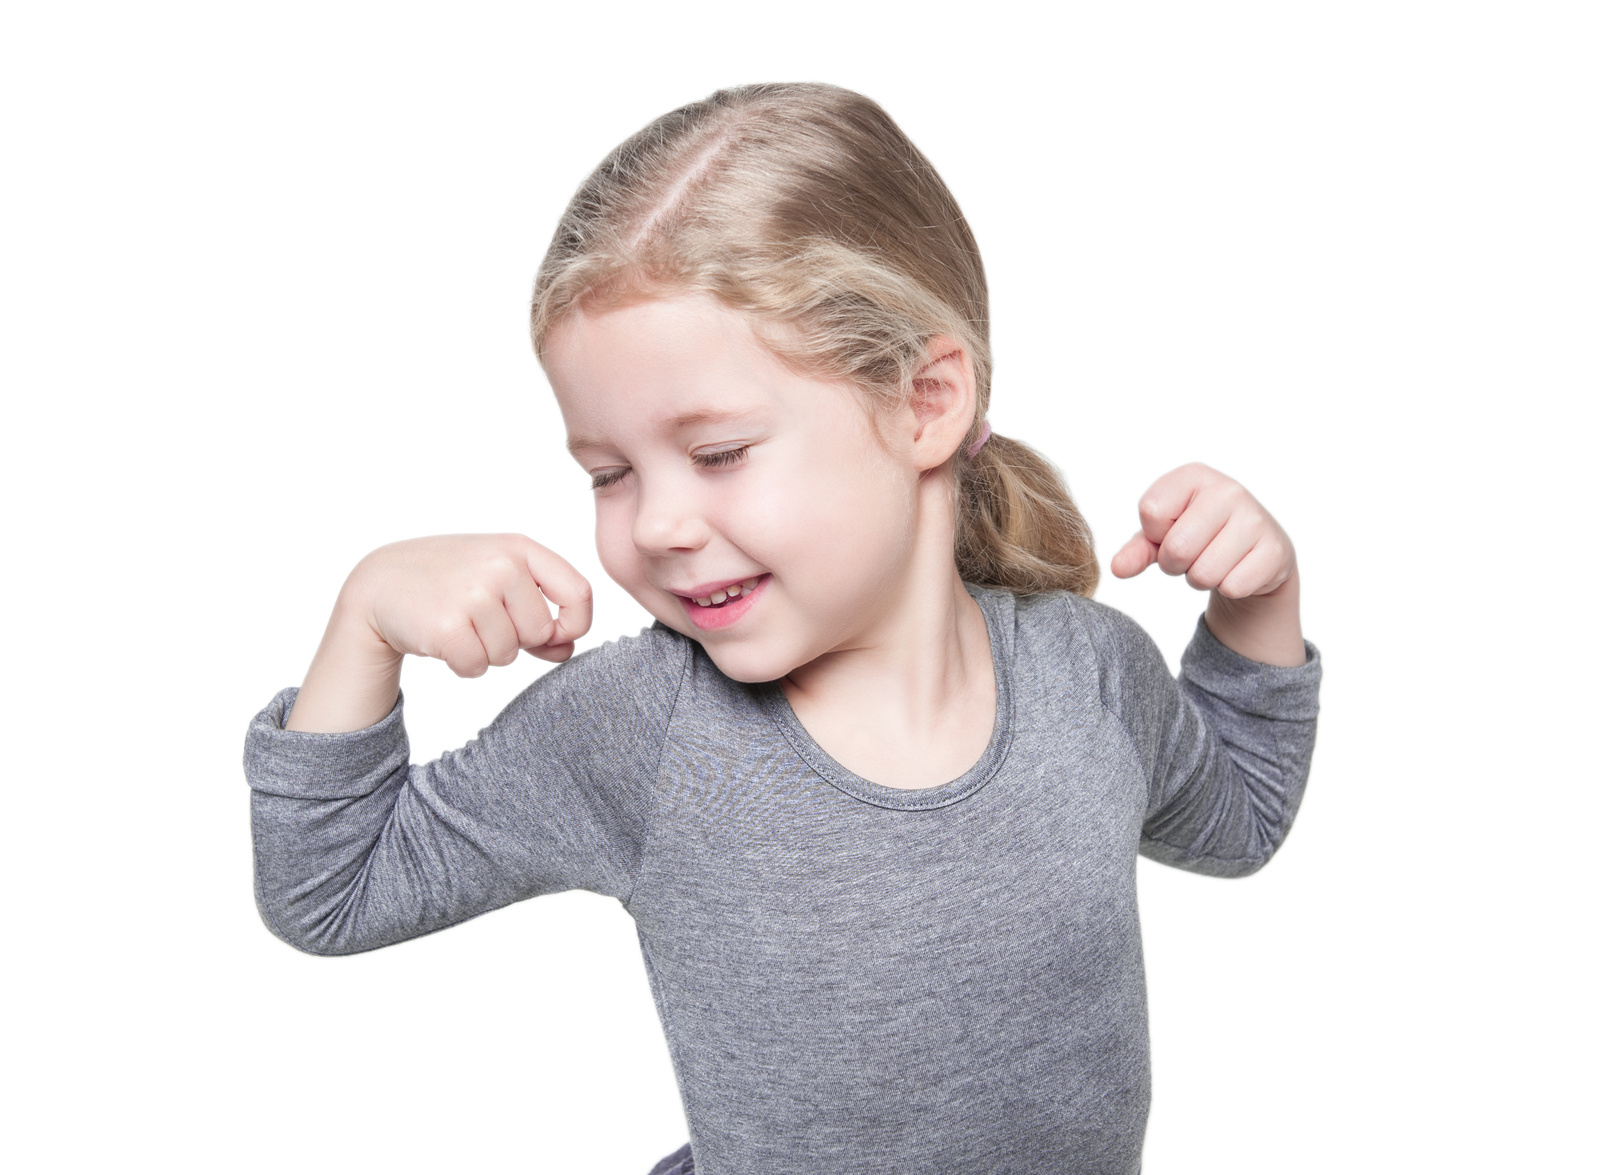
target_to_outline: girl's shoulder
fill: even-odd
[[[1138,622],[1117,608],[1071,592],[1055,592],[1017,598],[1018,631],[1032,634],[1032,643],[1061,658],[1071,676],[1094,685],[1105,705],[1118,711],[1144,706],[1156,712],[1177,706],[1180,684],[1185,682],[1247,713],[1311,720],[1317,707],[1320,672],[1319,652],[1307,641],[1308,662],[1300,667],[1281,667],[1254,662],[1220,644],[1200,615],[1179,660],[1178,678],[1155,640]]]
[[[636,634],[621,636],[601,644],[565,664],[599,662],[594,671],[630,676],[648,687],[677,686],[690,671],[695,643],[657,620]]]
[[[1162,654],[1146,631],[1125,613],[1105,603],[1067,590],[1024,595],[1003,594],[1007,606],[1013,610],[1020,641],[1094,665],[1099,672],[1110,666],[1139,664],[1143,659],[1162,663]]]
[[[521,708],[550,710],[560,706],[579,712],[580,719],[595,718],[606,729],[616,724],[618,715],[638,717],[656,723],[666,719],[692,669],[692,641],[657,622],[636,634],[616,638],[579,653],[537,678],[512,704]]]
[[[1073,592],[1053,591],[1015,596],[1008,592],[989,604],[1000,607],[1014,621],[1019,674],[1051,696],[1087,697],[1118,714],[1129,708],[1131,699],[1157,694],[1173,678],[1157,644],[1137,622],[1119,609]]]

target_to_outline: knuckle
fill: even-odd
[[[1252,587],[1233,578],[1220,585],[1218,589],[1220,594],[1230,599],[1243,599],[1252,594]]]
[[[1172,564],[1188,568],[1197,553],[1192,548],[1193,544],[1185,538],[1171,535],[1159,546],[1159,562],[1161,563],[1166,559]]]
[[[1248,570],[1253,577],[1267,579],[1273,576],[1289,562],[1281,545],[1261,539],[1255,546],[1250,558],[1253,566]]]
[[[477,677],[482,675],[488,667],[488,656],[474,630],[466,623],[446,622],[442,627],[438,644],[440,658],[460,677]]]

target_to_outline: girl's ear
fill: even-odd
[[[905,418],[917,469],[923,472],[944,465],[957,451],[976,413],[975,374],[971,356],[965,347],[951,336],[939,335],[930,339],[922,365],[912,379]]]

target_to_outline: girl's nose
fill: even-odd
[[[652,487],[646,487],[639,500],[633,527],[633,540],[638,550],[647,555],[658,555],[669,551],[698,549],[705,544],[709,536],[709,528],[696,504],[678,495],[653,491]]]

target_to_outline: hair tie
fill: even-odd
[[[977,437],[967,449],[967,458],[975,458],[978,453],[987,442],[991,432],[989,420],[985,417]]]

